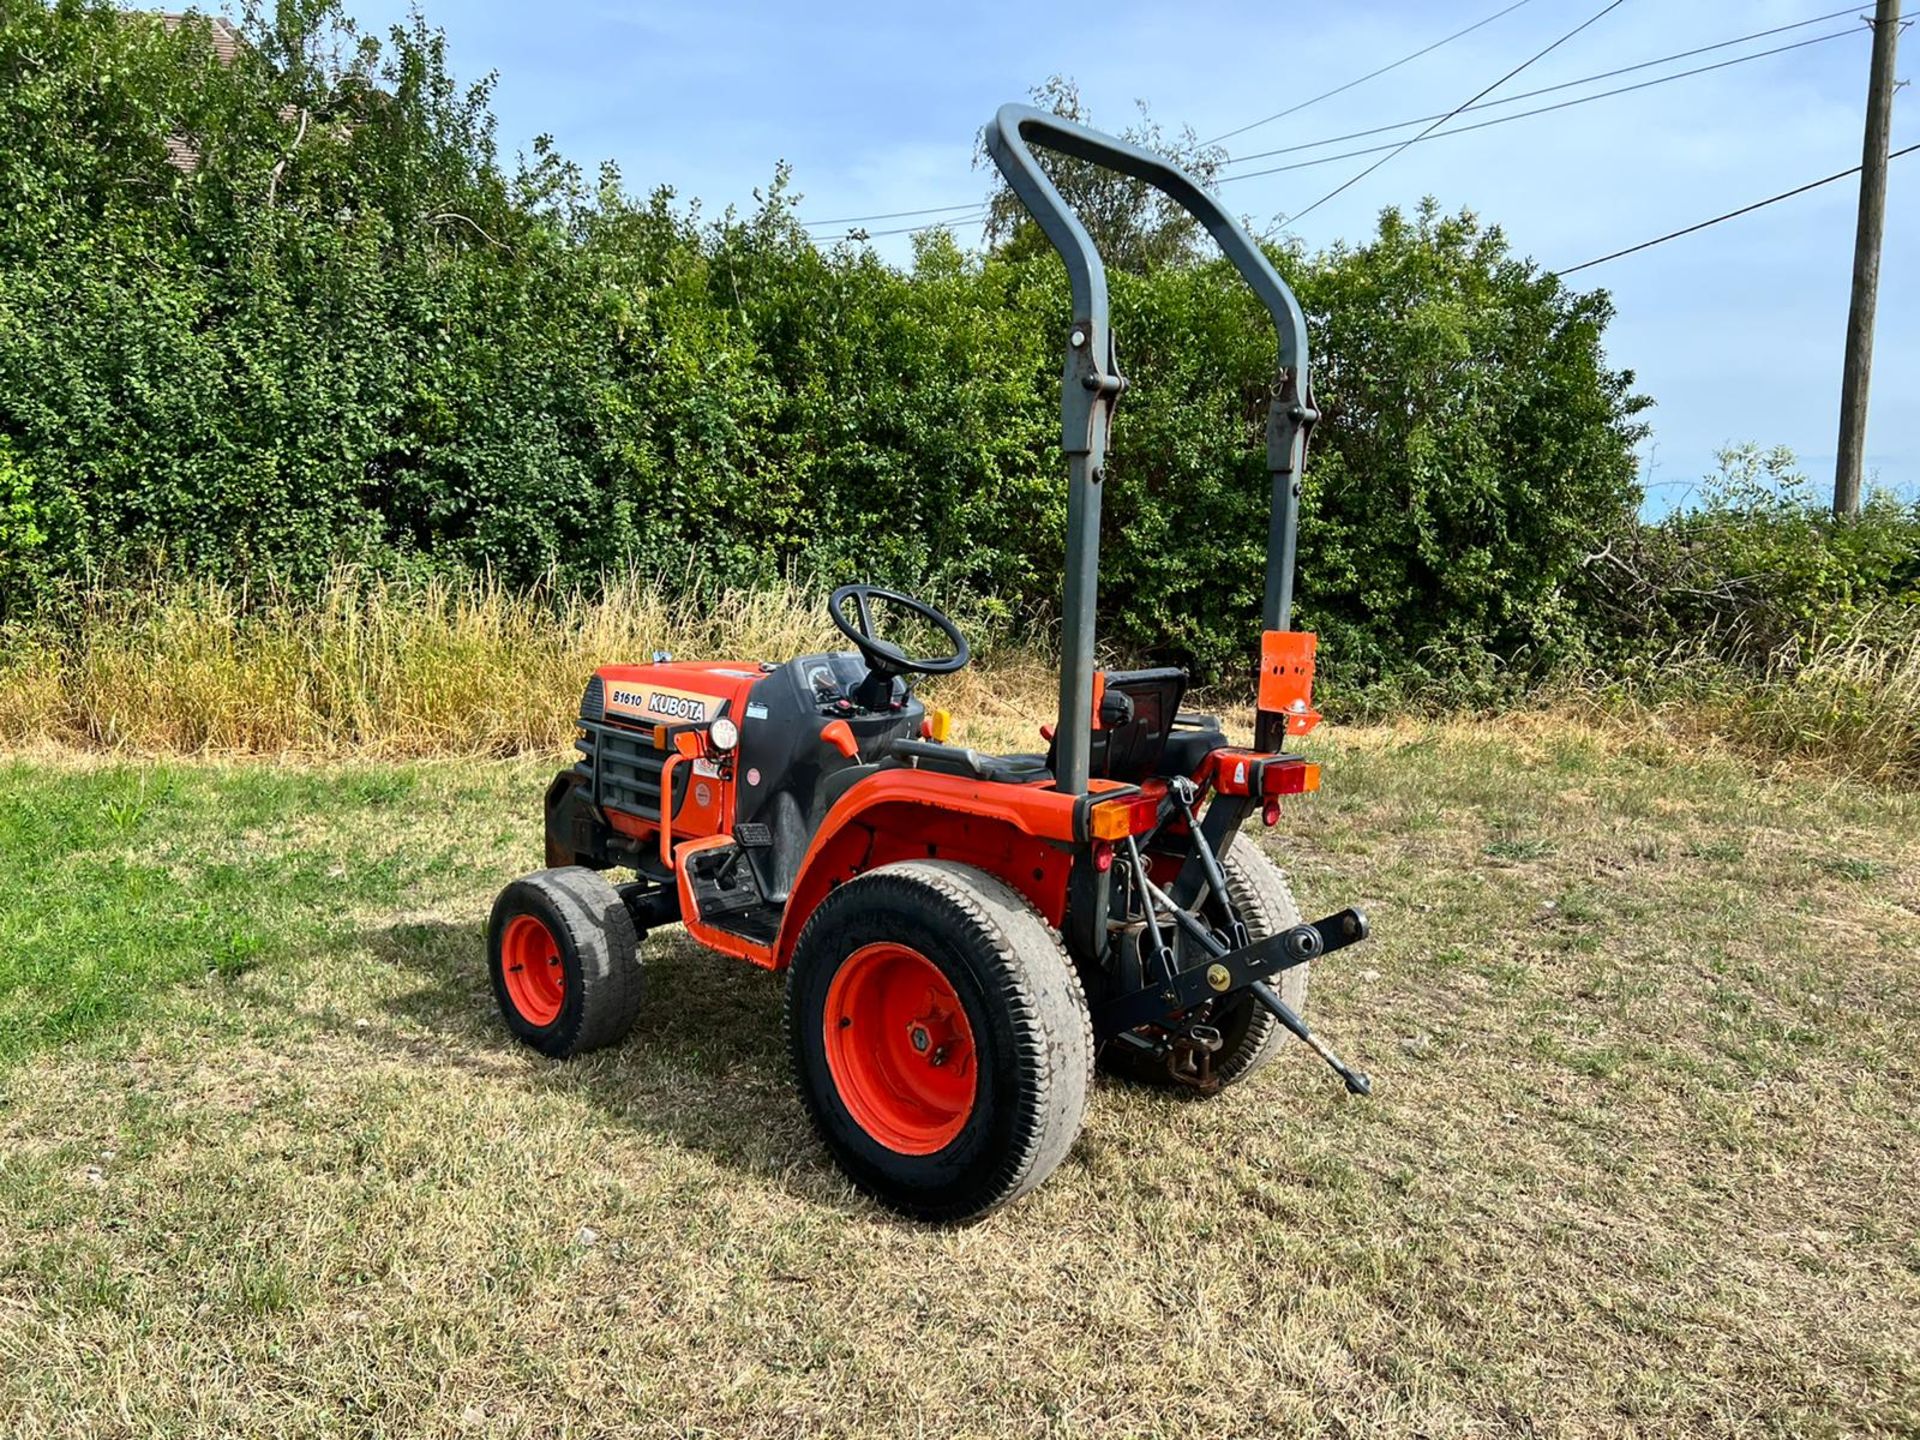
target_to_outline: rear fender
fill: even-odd
[[[902,769],[879,772],[852,786],[823,820],[798,870],[776,944],[774,965],[784,969],[812,910],[839,884],[882,866],[912,859],[942,858],[970,865],[992,874],[1021,892],[1056,929],[1064,921],[1071,859],[1084,842],[1087,804],[1099,796],[1072,797],[1043,784],[1015,785]]]

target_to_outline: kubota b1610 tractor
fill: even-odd
[[[559,1058],[621,1040],[642,998],[638,946],[649,931],[678,921],[703,946],[786,974],[787,1030],[799,1093],[825,1144],[855,1184],[898,1211],[935,1221],[976,1218],[1035,1187],[1069,1153],[1097,1065],[1137,1081],[1210,1096],[1266,1064],[1291,1033],[1310,1046],[1360,1094],[1368,1083],[1329,1052],[1301,1020],[1309,962],[1365,937],[1366,921],[1352,908],[1304,924],[1283,875],[1240,830],[1253,812],[1274,824],[1282,798],[1318,788],[1319,768],[1283,746],[1310,729],[1314,636],[1289,630],[1299,481],[1312,410],[1304,322],[1296,300],[1249,237],[1196,182],[1160,157],[1024,106],[1006,106],[987,131],[993,160],[1065,260],[1073,288],[1062,401],[1069,490],[1059,710],[1045,753],[992,755],[947,743],[947,717],[913,696],[913,677],[958,671],[970,653],[956,625],[928,604],[867,585],[836,589],[830,611],[853,648],[789,659],[606,665],[586,683],[576,765],[558,774],[546,796],[547,869],[511,883],[493,907],[488,952],[497,999],[513,1033]],[[1272,314],[1280,350],[1267,427],[1271,499],[1255,744],[1233,746],[1214,717],[1184,711],[1185,671],[1096,669],[1094,617],[1103,469],[1111,411],[1127,385],[1115,367],[1104,267],[1087,234],[1035,161],[1035,143],[1154,184],[1197,216]],[[897,606],[945,637],[946,654],[916,657],[884,637],[878,618]]]

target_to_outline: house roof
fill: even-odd
[[[224,65],[233,63],[247,43],[236,27],[223,17],[206,15],[197,12],[146,12],[159,20],[167,31],[176,30],[191,18],[205,21],[210,25],[212,49],[217,60]],[[189,140],[179,135],[171,135],[166,140],[167,159],[176,169],[190,174],[199,167],[201,155]]]
[[[140,12],[159,20],[168,31],[176,30],[190,19],[205,21],[210,26],[212,48],[216,59],[223,65],[233,64],[249,43],[236,26],[223,17],[206,15],[200,11],[178,12]],[[187,137],[176,134],[166,138],[167,160],[178,170],[191,174],[199,168],[202,158],[200,152]],[[291,105],[281,105],[276,112],[277,118],[289,125],[301,120],[303,112]]]
[[[207,16],[199,12],[153,12],[168,30],[176,29],[191,17],[207,20],[211,27],[213,48],[217,58],[223,63],[232,63],[246,43],[237,28],[221,16]]]

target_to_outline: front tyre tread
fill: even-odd
[[[576,865],[536,872],[511,882],[495,901],[488,929],[489,968],[495,995],[510,1031],[525,1043],[552,1058],[564,1059],[620,1042],[632,1028],[642,1000],[643,977],[638,955],[639,940],[633,919],[619,893],[598,873]],[[511,918],[530,913],[544,923],[557,944],[565,976],[562,1008],[550,1025],[536,1026],[520,1014],[509,997],[502,971],[501,939]]]

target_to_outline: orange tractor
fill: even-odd
[[[1289,630],[1300,471],[1312,422],[1304,323],[1296,301],[1255,244],[1193,180],[1158,156],[1026,107],[1006,106],[987,132],[991,156],[1066,261],[1074,295],[1061,405],[1070,482],[1059,713],[1045,753],[990,755],[947,742],[948,718],[913,695],[914,678],[963,668],[970,649],[954,622],[926,603],[868,585],[841,586],[829,609],[852,648],[785,660],[609,664],[588,680],[579,714],[579,762],[556,776],[545,797],[547,869],[512,882],[495,903],[487,938],[493,985],[509,1029],[544,1054],[563,1058],[622,1039],[643,995],[642,938],[675,921],[705,947],[786,974],[787,1028],[795,1081],[820,1137],[852,1181],[886,1205],[925,1220],[960,1221],[986,1214],[1038,1185],[1069,1153],[1097,1068],[1194,1096],[1214,1095],[1269,1062],[1291,1034],[1309,1045],[1359,1094],[1369,1089],[1301,1020],[1309,962],[1367,936],[1366,920],[1352,908],[1304,924],[1283,875],[1240,830],[1254,812],[1275,824],[1281,799],[1317,789],[1319,768],[1283,746],[1312,728],[1313,635]],[[1034,143],[1150,181],[1198,217],[1271,311],[1280,355],[1267,429],[1272,496],[1255,744],[1233,746],[1215,718],[1182,709],[1188,677],[1182,669],[1098,670],[1093,655],[1102,467],[1111,413],[1126,384],[1115,367],[1104,270],[1090,239],[1033,157]],[[946,652],[916,656],[882,635],[902,610]]]

